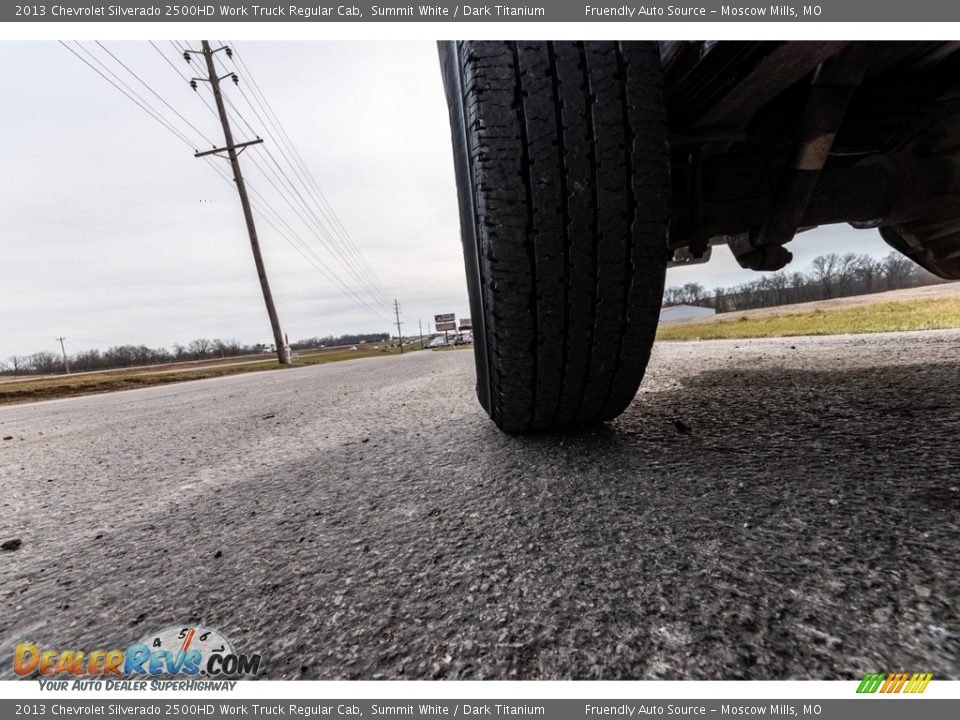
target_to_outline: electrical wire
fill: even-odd
[[[117,82],[113,81],[64,42],[58,41],[61,45],[94,71],[162,126],[189,147],[196,151],[197,144],[191,142],[189,138],[177,129],[148,103],[117,78]],[[83,49],[80,45],[76,44]]]
[[[262,112],[274,129],[280,142],[278,148],[301,182],[314,197],[322,214],[340,236],[348,252],[352,253],[359,265],[363,268],[368,280],[381,297],[382,301],[389,307],[392,303],[387,296],[386,289],[371,268],[323,193],[299,152],[293,143],[259,84],[236,47],[230,44],[235,63],[250,82],[251,93]],[[240,93],[260,121],[264,122],[241,86]],[[289,152],[289,158],[284,151],[284,145]]]
[[[268,147],[263,147],[264,151],[275,167],[277,172],[270,170],[278,180],[286,184],[299,200],[302,208],[314,221],[318,230],[330,243],[329,250],[336,255],[344,269],[355,277],[362,286],[368,286],[373,296],[379,295],[377,302],[382,302],[388,309],[391,303],[382,290],[382,285],[358,250],[354,245],[354,259],[349,258],[350,250],[349,245],[345,246],[336,236],[336,226],[327,215],[322,204],[316,205],[325,219],[321,220],[301,193]],[[271,122],[278,137],[282,140],[277,146],[282,157],[287,162],[308,195],[311,195],[310,186],[304,180],[296,166],[284,150],[284,145],[290,143],[285,131],[275,123]],[[259,136],[229,97],[225,95],[227,102],[250,131]],[[248,106],[260,122],[266,124],[239,84],[238,89]],[[225,72],[231,72],[219,58],[215,58]],[[261,103],[261,109],[267,112]],[[282,174],[283,180],[276,173]],[[356,262],[357,268],[353,267]],[[312,197],[313,202],[317,201]]]
[[[309,245],[300,238],[304,246],[333,276],[333,281],[373,314],[383,319],[381,315],[353,290],[349,288]],[[252,165],[257,168],[282,199],[288,204],[293,212],[309,230],[309,225],[300,212],[287,196],[265,172],[255,157],[251,155],[250,160]],[[266,204],[266,200],[261,193],[256,193]],[[290,230],[294,232],[289,223],[285,223]],[[246,181],[248,186],[252,189],[251,183]]]
[[[330,239],[340,250],[340,252],[352,255],[354,261],[360,266],[368,284],[375,290],[384,304],[389,308],[391,304],[383,285],[348,234],[329,204],[322,195],[318,195],[316,181],[311,184],[305,180],[298,165],[306,172],[306,168],[301,157],[298,164],[293,158],[298,158],[299,154],[282,127],[275,123],[271,122],[281,141],[277,146],[282,157],[289,165],[297,179],[306,191],[324,219],[320,221],[328,224],[334,236]],[[241,86],[240,94],[258,117],[259,115]],[[272,159],[279,169],[280,165],[273,157]],[[258,99],[258,104],[263,108]]]
[[[317,216],[310,204],[302,195],[268,147],[261,148],[273,164],[274,168],[267,164],[267,170],[256,160],[255,154],[250,156],[251,163],[256,167],[277,193],[291,208],[305,226],[338,260],[343,269],[357,280],[362,288],[370,284],[352,265],[351,261],[337,244],[326,225]],[[258,133],[239,111],[228,95],[223,94],[223,98],[251,133],[259,137]],[[270,176],[271,174],[281,186],[285,184],[294,194],[299,202],[299,209],[293,203],[283,188],[274,183]],[[318,236],[317,232],[326,237],[333,247],[326,245],[323,238]],[[304,212],[314,221],[312,227],[308,219],[303,216]],[[319,256],[311,248],[310,252],[319,260]],[[225,72],[230,71],[220,62]]]
[[[132,70],[99,41],[95,41],[98,46],[102,48],[105,52],[132,75],[157,98],[173,112],[201,137],[212,147],[216,146],[203,132],[198,129],[186,118]]]
[[[189,85],[192,80],[180,70],[176,66],[160,49],[153,41],[147,41],[173,70]],[[216,111],[206,98],[198,92],[197,95],[208,110],[212,113],[214,117],[219,119]],[[176,48],[176,46],[171,40],[171,44]]]
[[[380,320],[389,322],[389,318],[378,312],[350,287],[346,285],[312,248],[290,225],[262,193],[245,180],[248,187],[259,202],[252,205],[253,210],[266,222],[314,268],[361,307]],[[103,72],[64,42],[60,41],[61,45],[183,143],[195,151],[197,145],[168,118],[126,83],[102,61],[80,43],[75,42],[78,48],[84,52],[108,74]],[[155,91],[136,73],[99,42],[101,48],[148,89],[165,105],[212,146],[212,142],[167,101]],[[204,160],[225,182],[235,188],[235,183],[227,172],[208,156],[204,156]],[[169,60],[152,41],[151,45],[182,79],[189,81]],[[296,209],[285,195],[281,194],[309,230],[309,224]],[[249,157],[262,174],[267,175],[256,161],[254,156]],[[212,107],[200,96],[205,105],[218,117]],[[244,125],[251,127],[243,118]],[[274,184],[275,190],[280,191]]]

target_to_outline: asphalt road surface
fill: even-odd
[[[499,433],[474,401],[471,352],[427,352],[207,380],[112,394],[0,408],[0,469],[0,541],[21,540],[19,549],[0,551],[0,677],[12,677],[11,649],[16,642],[82,649],[125,647],[154,630],[193,622],[221,629],[241,652],[261,651],[267,678],[858,679],[867,671],[927,671],[939,678],[960,679],[960,331],[848,337],[660,344],[635,404],[618,420],[593,432],[514,437]]]

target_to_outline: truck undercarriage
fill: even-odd
[[[673,202],[670,241],[675,263],[704,261],[710,245],[728,244],[742,266],[758,270],[777,270],[791,260],[784,246],[799,232],[824,224],[847,222],[858,228],[879,228],[884,241],[940,277],[960,278],[960,73],[957,42],[754,42],[690,43],[673,42],[660,44],[670,131]]]

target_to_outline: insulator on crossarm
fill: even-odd
[[[191,80],[190,83],[191,88],[195,91],[197,91],[198,86],[196,80]]]
[[[232,79],[235,85],[238,85],[239,81],[238,77],[234,72],[232,75]]]
[[[228,46],[225,47],[225,52],[228,58],[232,58],[233,57],[233,53],[232,49]]]
[[[183,56],[186,62],[190,63],[191,61],[191,56],[189,52],[188,51],[184,51]]]

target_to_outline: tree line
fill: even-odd
[[[366,334],[348,334],[336,336],[313,337],[300,340],[290,345],[291,349],[296,350],[344,345],[356,345],[361,343],[380,342],[384,342],[390,339],[390,333],[368,333]]]
[[[816,257],[805,271],[781,271],[763,275],[754,280],[730,287],[716,287],[712,291],[695,282],[667,288],[664,294],[663,306],[686,304],[714,308],[718,313],[784,305],[916,287],[945,282],[894,250],[885,257],[879,260],[864,254],[841,254],[833,253]]]
[[[198,338],[184,345],[176,343],[170,348],[151,348],[145,345],[118,345],[104,350],[94,349],[81,351],[68,355],[68,361],[71,372],[82,372],[117,369],[177,362],[183,362],[226,358],[270,352],[273,347],[262,344],[244,344],[234,339],[229,340]],[[65,373],[63,354],[47,351],[41,351],[28,355],[12,355],[4,362],[0,362],[0,375],[39,375]],[[295,350],[342,345],[352,345],[362,342],[379,342],[389,339],[389,333],[355,334],[308,338],[291,344],[291,348]]]

